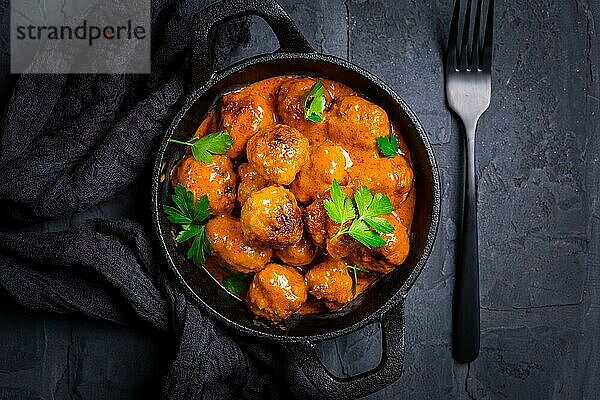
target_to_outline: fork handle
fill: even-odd
[[[454,346],[456,359],[463,362],[473,361],[479,353],[480,341],[480,328],[479,277],[478,248],[477,219],[477,184],[475,172],[475,133],[477,121],[472,124],[465,126],[466,135],[465,180],[465,187],[462,222],[462,235],[458,235],[462,239],[457,266],[456,299],[455,321],[456,325]]]

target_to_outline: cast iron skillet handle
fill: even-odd
[[[293,22],[289,16],[275,0],[223,0],[204,9],[194,16],[193,26],[194,30],[193,34],[192,63],[193,82],[196,88],[207,82],[214,73],[213,56],[210,35],[217,24],[240,17],[252,15],[258,16],[264,19],[275,33],[280,45],[279,51],[294,53],[310,53],[314,51]]]
[[[353,399],[371,394],[388,386],[399,379],[402,373],[404,353],[404,308],[403,303],[392,308],[379,320],[382,331],[382,357],[378,366],[357,376],[340,378],[333,376],[320,361],[314,349],[315,343],[305,342],[286,343],[284,345],[304,374],[320,393],[325,394],[334,399]]]

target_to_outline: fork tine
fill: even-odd
[[[461,42],[460,61],[460,69],[464,69],[468,68],[468,61],[469,57],[468,50],[468,42],[470,26],[470,20],[472,0],[468,0],[465,12],[465,17],[464,22],[462,44]]]
[[[447,52],[447,67],[457,69],[457,65],[458,57],[457,53],[458,33],[458,25],[460,17],[460,4],[461,0],[455,0],[455,3],[453,15],[451,22],[450,31],[448,39]]]
[[[472,55],[470,67],[472,69],[480,69],[480,51],[481,45],[480,47],[479,39],[481,27],[481,14],[482,0],[478,0],[476,10],[476,14],[474,30],[474,35],[472,45],[471,55]]]
[[[486,21],[485,32],[485,36],[483,45],[482,62],[482,69],[487,71],[491,70],[492,53],[493,45],[493,22],[494,0],[490,0],[488,7],[488,11]]]

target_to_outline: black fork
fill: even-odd
[[[483,18],[483,0],[476,0],[474,27],[471,26],[472,0],[467,1],[461,41],[459,26],[461,7],[461,0],[456,0],[451,25],[446,56],[446,94],[448,105],[460,118],[464,124],[466,145],[465,176],[461,230],[461,251],[457,261],[454,342],[454,353],[457,360],[465,362],[473,361],[478,356],[480,331],[479,320],[479,275],[477,221],[477,182],[475,172],[475,136],[478,119],[489,106],[491,95],[491,73],[494,0],[489,0],[484,28],[482,24]]]

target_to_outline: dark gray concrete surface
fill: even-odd
[[[596,0],[582,1],[521,0],[497,2],[496,36],[492,104],[479,123],[477,150],[477,171],[479,178],[479,226],[481,277],[481,355],[471,364],[456,364],[451,357],[452,307],[458,189],[461,181],[461,131],[444,103],[442,55],[451,12],[451,1],[280,0],[318,51],[346,58],[382,78],[409,102],[429,133],[439,164],[443,189],[442,217],[434,252],[406,301],[406,351],[403,378],[370,399],[600,399],[600,66],[599,41],[600,5]],[[169,363],[164,338],[147,332],[92,321],[28,312],[6,303],[0,310],[0,399],[104,399],[155,398],[162,374]],[[381,340],[377,326],[320,346],[321,357],[336,375],[353,375],[378,363]],[[233,54],[232,60],[277,48],[275,39],[263,22],[255,22],[252,45]],[[92,216],[107,216],[126,213],[127,202],[119,199],[68,220],[45,224],[40,229],[58,229]]]

